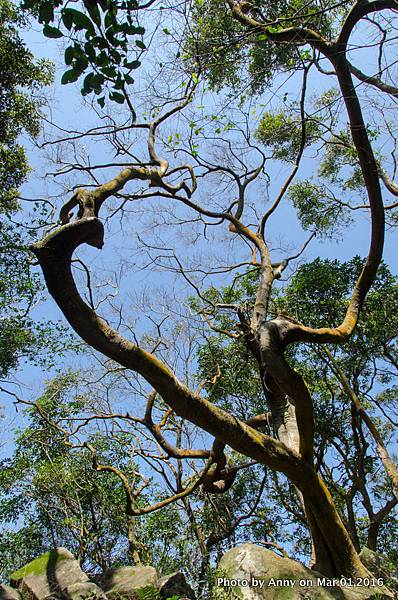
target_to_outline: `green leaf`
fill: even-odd
[[[99,67],[105,67],[109,65],[109,58],[105,52],[103,51],[102,51],[96,56],[95,60],[95,64]]]
[[[99,9],[95,1],[91,0],[83,0],[83,3],[87,10],[90,16],[92,21],[99,27],[101,26],[101,17]]]
[[[124,82],[120,73],[118,73],[118,75],[113,87],[118,90],[123,90],[124,86]]]
[[[61,16],[64,26],[70,31],[73,25],[73,20],[72,15],[70,11],[70,9],[63,9],[61,12]]]
[[[108,45],[105,39],[101,36],[93,36],[90,41],[93,45],[94,46],[100,49],[103,49],[108,48]]]
[[[136,69],[140,67],[141,66],[141,62],[137,60],[133,61],[124,63],[124,67],[128,69]]]
[[[106,29],[113,27],[117,25],[116,14],[114,8],[110,8],[105,15],[104,24]]]
[[[65,50],[64,58],[65,62],[66,65],[70,65],[72,62],[74,58],[75,53],[74,48],[73,46],[68,46]]]
[[[125,97],[123,94],[116,92],[111,92],[109,96],[112,101],[114,101],[119,104],[123,104],[125,101]]]
[[[141,40],[136,40],[135,42],[136,46],[143,50],[147,49],[146,48],[146,47],[145,43]]]
[[[102,107],[100,108],[104,108],[105,102],[105,98],[103,97],[101,97],[97,99],[97,103]]]
[[[96,53],[94,48],[92,44],[90,42],[86,42],[84,46],[84,50],[86,54],[88,59],[92,62],[95,62],[96,57]]]
[[[120,64],[122,56],[121,58],[121,56],[116,50],[112,49],[110,51],[111,58],[118,64]]]
[[[126,34],[131,35],[137,34],[138,35],[145,33],[145,31],[142,27],[138,27],[127,23],[123,23],[121,26],[121,30]]]
[[[163,31],[166,35],[171,35],[171,33],[168,28],[164,28]]]
[[[85,95],[91,92],[93,88],[92,82],[94,75],[92,72],[87,75],[86,76],[83,82],[82,93],[84,95]]]
[[[65,85],[77,81],[77,80],[79,76],[79,71],[75,69],[70,69],[72,70],[67,70],[63,75],[61,79],[61,84]]]
[[[94,35],[95,31],[93,24],[89,17],[80,11],[73,9],[67,8],[63,10],[63,20],[67,28],[64,18],[66,18],[70,23],[69,19],[71,18],[73,23],[76,30],[80,30],[85,29]]]
[[[62,33],[58,28],[52,27],[46,24],[43,29],[43,33],[45,37],[52,38],[59,38],[64,37]]]
[[[117,76],[117,72],[115,68],[111,66],[109,67],[103,67],[101,71],[105,76],[110,78],[114,78]]]
[[[44,2],[40,4],[39,13],[39,19],[38,19],[40,23],[48,23],[54,19],[54,10],[53,6],[51,2]]]
[[[134,83],[134,79],[129,75],[128,74],[124,75],[124,81],[128,84],[132,84]]]
[[[88,66],[89,62],[87,58],[84,54],[79,52],[79,53],[75,59],[74,68],[79,74],[83,73]]]
[[[31,9],[37,4],[37,0],[24,0],[21,5],[21,8],[24,9]]]

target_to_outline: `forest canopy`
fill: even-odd
[[[8,380],[4,388],[25,416],[2,463],[0,502],[0,547],[6,557],[1,576],[55,545],[67,545],[88,569],[99,572],[120,564],[155,564],[163,571],[186,570],[200,597],[207,597],[213,571],[222,553],[242,541],[250,541],[298,559],[328,577],[369,575],[359,556],[362,547],[384,553],[396,564],[398,477],[396,464],[398,280],[390,259],[398,213],[396,173],[397,7],[395,0],[275,2],[220,0],[180,2],[90,0],[73,3],[25,0],[19,10],[3,1],[1,28],[22,57],[14,79],[5,80],[7,134],[1,150],[9,157],[1,176],[9,185],[1,217],[6,261],[13,257],[16,321],[24,320],[14,343],[0,345],[2,376],[16,371],[24,348],[36,357],[52,344],[40,394],[25,394]],[[35,62],[16,30],[30,19],[38,23],[48,46],[62,50],[54,110],[49,99],[37,100],[37,90],[51,83],[52,71],[48,61]],[[51,319],[36,343],[32,305],[25,295],[45,292],[51,299]],[[28,195],[19,191],[28,174],[26,152],[19,141],[23,130],[35,138],[30,151],[37,168]],[[13,49],[1,46],[1,70],[6,72]],[[82,353],[62,358],[71,344],[72,330]]]

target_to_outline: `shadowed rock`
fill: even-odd
[[[195,594],[194,592],[187,582],[183,573],[179,572],[176,572],[172,574],[161,578],[159,583],[159,587],[160,597],[163,599],[169,598],[174,596],[178,596],[182,598],[187,598],[191,600],[195,600]]]
[[[4,584],[0,584],[0,600],[21,600],[21,596],[19,592],[15,589],[14,588]]]
[[[155,568],[148,566],[127,566],[107,571],[101,578],[99,583],[109,600],[117,600],[122,596],[131,600],[138,600],[137,590],[150,590],[157,591],[159,587],[159,580],[157,572]]]
[[[65,600],[85,600],[89,598],[91,600],[106,600],[107,598],[103,591],[93,582],[78,582],[68,586],[62,590],[62,595]]]

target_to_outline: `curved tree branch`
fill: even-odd
[[[396,0],[360,0],[356,2],[347,16],[337,39],[337,43],[343,51],[345,51],[349,38],[354,28],[361,19],[365,16],[372,13],[387,9],[398,10],[398,4]]]

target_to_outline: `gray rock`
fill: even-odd
[[[359,555],[362,562],[368,570],[378,578],[382,578],[386,586],[390,589],[396,592],[398,598],[398,569],[389,559],[385,554],[375,552],[366,547],[363,547]]]
[[[183,573],[179,572],[176,572],[172,574],[165,576],[160,579],[159,586],[160,597],[163,599],[169,598],[176,595],[182,598],[187,598],[191,600],[196,600],[194,592],[187,582],[185,577]]]
[[[4,584],[0,584],[0,600],[21,600],[21,596],[19,592],[15,589],[14,588]]]
[[[105,592],[108,600],[120,600],[121,597],[133,600],[139,600],[136,591],[145,589],[149,590],[158,591],[159,583],[159,579],[158,574],[155,568],[148,566],[129,566],[107,571],[101,579],[100,585]]]
[[[78,562],[70,552],[63,548],[57,548],[35,559],[11,575],[10,580],[12,586],[18,588],[24,600],[44,600],[59,596],[62,590],[75,583],[89,581],[88,576],[82,571]]]
[[[359,555],[362,562],[370,572],[372,572],[376,577],[387,578],[398,575],[394,566],[389,560],[387,556],[383,554],[375,552],[366,547],[363,547]]]
[[[369,588],[358,586],[344,586],[332,585],[332,581],[289,558],[283,558],[271,551],[251,544],[244,544],[227,552],[221,559],[216,575],[216,584],[213,590],[213,597],[218,600],[222,600],[239,598],[244,600],[372,600],[390,599],[394,597],[389,591],[375,587]]]
[[[62,595],[65,600],[84,600],[88,599],[93,600],[106,600],[106,597],[103,591],[94,583],[89,581],[90,582],[79,582],[72,584],[68,586],[62,590]]]

